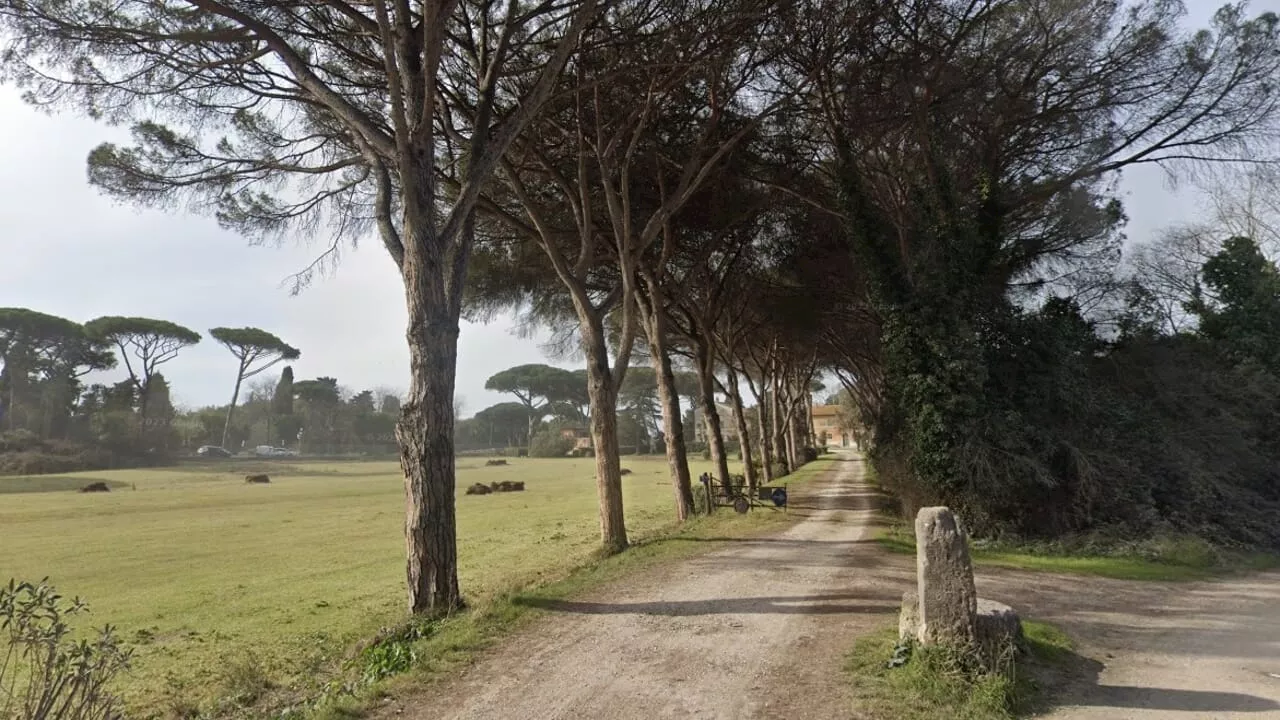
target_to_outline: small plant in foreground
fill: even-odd
[[[131,652],[119,643],[111,626],[105,626],[94,640],[72,640],[70,620],[89,609],[78,597],[67,601],[46,580],[36,584],[12,580],[0,589],[0,678],[0,720],[114,720],[121,717],[117,698],[108,691],[107,686],[115,676],[128,668]]]
[[[393,675],[408,671],[417,662],[418,654],[414,647],[416,641],[429,637],[437,630],[436,622],[415,619],[395,628],[384,628],[377,638],[360,652],[361,680],[363,684],[370,685]]]

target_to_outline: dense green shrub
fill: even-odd
[[[102,447],[60,440],[44,440],[25,430],[19,430],[0,434],[0,475],[26,475],[60,473],[111,468],[123,464],[124,458]]]
[[[987,320],[973,367],[982,369],[971,393],[950,386],[948,404],[899,405],[882,423],[872,457],[884,485],[899,497],[906,513],[928,502],[954,506],[977,536],[1048,537],[1099,530],[1118,538],[1187,533],[1228,545],[1280,548],[1280,380],[1257,363],[1230,357],[1202,338],[1189,335],[1168,337],[1132,333],[1110,343],[1101,341],[1070,304],[1054,301],[1034,314],[1012,310]],[[922,432],[944,418],[945,433]]]
[[[574,440],[564,436],[557,430],[548,429],[539,432],[532,437],[528,454],[533,457],[552,458],[565,457],[574,447]]]

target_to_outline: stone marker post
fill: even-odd
[[[915,521],[917,548],[918,642],[922,645],[944,644],[963,647],[975,645],[977,600],[972,567],[966,541],[951,510],[945,507],[927,507],[920,510]]]

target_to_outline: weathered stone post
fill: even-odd
[[[972,567],[966,540],[952,512],[947,507],[926,507],[918,512],[915,525],[917,552],[917,590],[905,592],[899,620],[899,639],[923,645],[946,645],[957,648],[974,648],[987,667],[997,667],[1010,647],[1015,649],[1023,638],[1019,616],[1008,605],[977,598]]]
[[[976,640],[976,625],[977,599],[972,567],[965,537],[959,528],[953,513],[947,507],[927,507],[921,509],[916,517],[918,617],[917,639],[922,645],[943,644],[963,647],[973,645]]]

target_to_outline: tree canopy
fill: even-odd
[[[217,327],[209,331],[211,336],[230,351],[239,363],[232,397],[228,409],[223,433],[222,444],[227,444],[237,401],[243,381],[256,375],[283,361],[298,359],[301,351],[289,345],[273,334],[262,329],[249,327],[237,328]]]
[[[157,367],[175,358],[181,349],[198,343],[202,338],[197,332],[172,322],[158,319],[137,317],[103,316],[85,323],[85,332],[97,341],[116,346],[124,362],[130,378],[141,398],[141,417],[144,424],[147,420],[152,380],[157,373]]]

